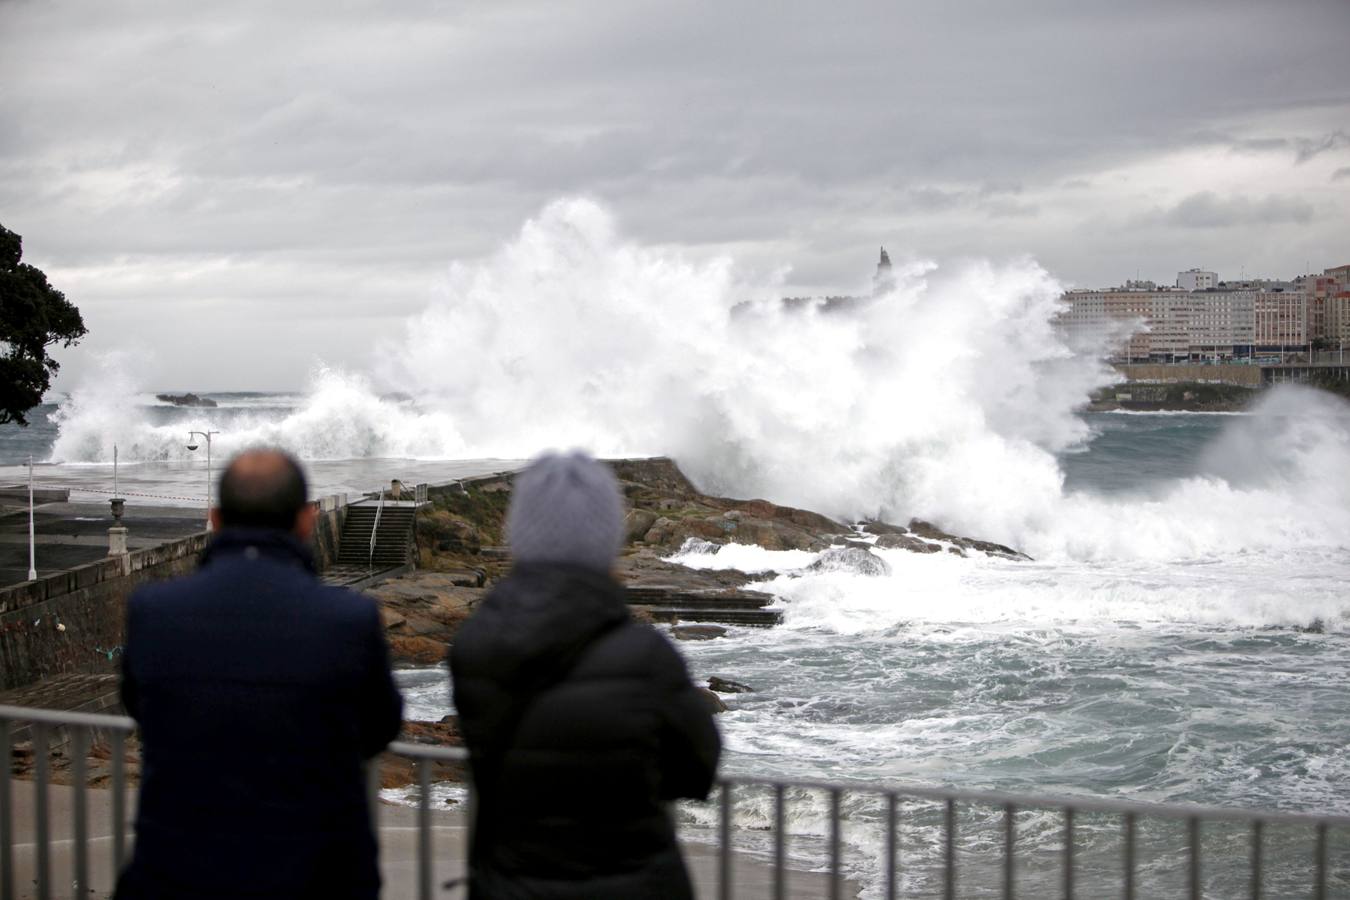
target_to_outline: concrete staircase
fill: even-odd
[[[340,539],[335,568],[347,570],[378,571],[404,566],[412,559],[416,506],[410,503],[397,505],[387,502],[381,511],[375,501],[362,501],[348,507]],[[372,531],[375,531],[375,547],[372,555],[370,543]],[[376,531],[376,511],[379,510],[379,523]]]

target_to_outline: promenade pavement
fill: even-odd
[[[415,900],[418,890],[417,845],[417,809],[381,803],[378,813],[384,900]],[[11,785],[14,808],[13,862],[18,900],[36,900],[36,812],[34,784],[28,781],[12,781]],[[49,787],[50,859],[54,900],[73,900],[73,792],[70,787],[56,785]],[[463,814],[455,810],[432,810],[433,897],[451,899],[465,897],[463,890],[443,891],[441,885],[464,874],[466,834]],[[87,790],[89,833],[89,861],[93,898],[109,897],[114,882],[111,833],[111,792],[105,788]],[[757,858],[736,854],[733,864],[735,897],[742,900],[773,897],[772,867]],[[717,897],[718,852],[705,844],[685,843],[683,849],[699,898]],[[801,900],[830,896],[826,879],[819,873],[790,871],[787,883],[787,897]],[[845,883],[842,897],[857,897],[857,885]],[[135,793],[130,790],[125,807],[131,815],[135,807]],[[128,852],[132,837],[128,826]]]

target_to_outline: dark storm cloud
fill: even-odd
[[[1190,228],[1223,228],[1241,225],[1273,225],[1285,223],[1306,223],[1312,220],[1314,213],[1312,205],[1301,200],[1271,196],[1253,200],[1245,196],[1223,197],[1208,191],[1190,195],[1161,216],[1162,221]]]
[[[1350,147],[1350,135],[1343,131],[1338,131],[1314,139],[1301,139],[1296,141],[1297,149],[1297,162],[1303,163],[1329,151]]]
[[[1338,181],[1348,179],[1350,179],[1350,166],[1337,169],[1331,176],[1331,181]]]
[[[1236,261],[1270,221],[1305,229],[1298,256],[1344,246],[1346,216],[1311,191],[1344,191],[1350,105],[1349,6],[1340,0],[1287,5],[1263,2],[863,3],[834,8],[801,1],[770,4],[310,2],[232,4],[11,2],[0,12],[0,220],[25,234],[31,256],[64,272],[91,274],[126,265],[143,274],[117,288],[155,300],[180,287],[221,306],[264,295],[307,309],[331,301],[345,317],[366,302],[381,310],[416,307],[448,260],[487,253],[550,199],[583,193],[613,206],[625,230],[641,241],[731,253],[753,270],[793,265],[796,291],[847,289],[870,269],[879,241],[929,254],[1031,253],[1076,282],[1112,282],[1157,249],[1138,222],[1149,217],[1160,247],[1214,253],[1199,235],[1223,226]],[[1264,170],[1260,189],[1193,183],[1193,168],[1170,179],[1149,162],[1207,147]],[[86,304],[125,302],[91,275]]]

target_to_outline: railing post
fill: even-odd
[[[1015,893],[1014,889],[1015,835],[1015,805],[1010,803],[1004,806],[1004,852],[1003,893],[1005,900],[1013,900]]]
[[[896,900],[898,887],[897,883],[898,853],[898,833],[897,796],[893,793],[887,793],[886,798],[887,803],[886,822],[886,863],[887,867],[886,888],[886,900]]]
[[[1263,870],[1263,822],[1258,819],[1251,823],[1250,886],[1251,900],[1260,900],[1262,893]]]
[[[780,782],[774,784],[774,871],[773,894],[775,900],[785,900],[786,894],[786,830],[785,785]]]
[[[830,900],[839,900],[841,891],[841,789],[833,788],[830,792],[830,873],[829,892]]]
[[[430,810],[430,760],[423,758],[418,760],[417,766],[419,786],[417,866],[418,868],[418,900],[432,900],[432,875],[431,871],[432,859]]]
[[[731,808],[732,787],[730,782],[723,782],[720,797],[719,848],[719,861],[718,872],[719,878],[718,897],[722,900],[730,900],[733,896],[732,884],[731,833],[732,807]]]
[[[12,847],[13,823],[13,814],[11,788],[12,772],[12,751],[10,737],[10,724],[8,719],[0,718],[0,761],[3,765],[3,772],[0,772],[0,900],[14,900],[15,896]]]
[[[1317,823],[1316,830],[1314,872],[1314,887],[1313,896],[1314,900],[1325,900],[1326,892],[1327,852],[1327,827],[1325,823]]]
[[[111,804],[112,852],[112,859],[114,878],[120,874],[125,859],[126,814],[125,797],[126,793],[125,776],[125,734],[119,729],[114,729],[110,735],[111,746],[112,790]]]
[[[1134,900],[1135,894],[1134,876],[1135,870],[1135,847],[1136,827],[1135,814],[1127,811],[1124,815],[1124,833],[1123,837],[1124,851],[1124,868],[1123,891],[1124,900]]]
[[[34,759],[36,764],[35,791],[35,828],[38,900],[51,900],[50,874],[50,829],[48,803],[49,757],[50,748],[48,726],[44,723],[36,723],[32,726]]]
[[[955,799],[949,796],[945,801],[945,835],[944,864],[944,894],[945,900],[955,900],[956,894],[956,871],[955,866],[956,830]]]
[[[1201,887],[1201,840],[1200,823],[1198,817],[1191,816],[1188,820],[1189,872],[1188,876],[1190,900],[1202,900]]]
[[[1064,833],[1065,845],[1063,865],[1063,893],[1065,900],[1073,900],[1074,894],[1074,849],[1075,831],[1074,826],[1075,808],[1067,805],[1064,809]]]
[[[91,891],[89,883],[88,839],[87,772],[87,730],[82,726],[70,726],[71,734],[72,791],[73,797],[74,882],[75,896],[82,898]]]

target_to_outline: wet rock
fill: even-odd
[[[677,625],[670,628],[671,635],[679,640],[710,640],[725,635],[727,630],[725,627],[714,625]]]
[[[639,509],[631,509],[626,513],[624,526],[625,532],[625,542],[630,543],[643,539],[650,530],[657,520],[656,514],[647,510]]]
[[[965,539],[965,546],[984,553],[988,555],[1020,560],[1032,560],[1028,555],[1007,546],[991,542],[971,539]]]
[[[483,544],[482,535],[476,526],[462,517],[445,509],[433,508],[420,512],[417,524],[419,540],[432,546],[440,553],[477,553]]]
[[[817,572],[844,572],[873,577],[885,576],[891,574],[891,569],[884,559],[876,555],[863,545],[833,546],[823,552],[819,558],[808,567],[808,571]]]
[[[755,689],[747,685],[729,679],[725,679],[719,676],[711,676],[708,680],[708,688],[714,692],[723,693],[746,693],[755,692]]]
[[[483,587],[486,580],[486,573],[480,569],[465,569],[461,570],[445,570],[439,573],[447,577],[453,586],[476,588]]]
[[[714,714],[718,713],[725,712],[728,708],[724,702],[718,695],[708,688],[695,688],[705,699],[708,703],[709,707]]]
[[[179,395],[167,394],[157,394],[156,399],[162,402],[170,403],[176,406],[185,407],[208,408],[214,408],[218,406],[217,402],[208,398],[203,398],[191,392]]]
[[[923,520],[914,519],[909,522],[909,530],[920,537],[946,542],[963,549],[971,549],[988,555],[1017,560],[1031,560],[1029,556],[1004,545],[950,534]]]
[[[787,522],[761,519],[756,517],[743,517],[730,534],[731,538],[739,543],[756,545],[768,550],[803,550],[816,551],[825,549],[830,543],[830,537],[821,535]]]
[[[481,573],[419,571],[387,580],[364,590],[378,602],[390,647],[392,660],[397,664],[433,665],[443,661],[450,641],[485,593],[483,588],[463,586],[465,581],[481,582]]]
[[[392,662],[400,664],[426,666],[435,665],[445,660],[448,649],[447,642],[425,637],[392,634],[387,637]]]
[[[436,746],[458,747],[463,745],[463,740],[458,728],[457,716],[445,716],[438,722],[405,721],[398,739],[406,742]],[[394,788],[415,784],[418,780],[417,763],[412,759],[384,752],[379,758],[380,783],[382,788]],[[463,764],[434,761],[431,765],[431,777],[433,781],[461,782],[465,780],[465,770]]]
[[[902,549],[917,553],[933,553],[942,550],[941,546],[935,543],[930,543],[910,534],[882,533],[877,540],[874,546],[890,549]]]

